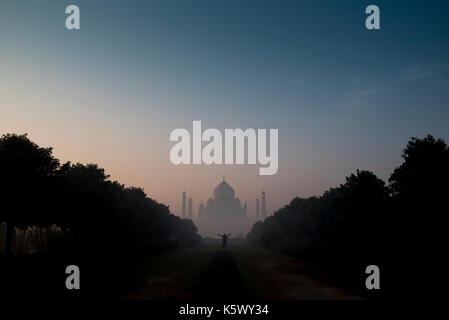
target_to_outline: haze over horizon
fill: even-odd
[[[267,214],[271,213],[289,202],[293,197],[317,195],[344,182],[346,176],[358,169],[372,171],[385,181],[401,160],[400,155],[410,137],[430,134],[449,141],[449,59],[449,21],[446,16],[449,4],[443,0],[427,6],[425,1],[379,1],[375,2],[381,9],[381,31],[367,31],[364,26],[366,1],[281,2],[235,1],[135,1],[128,3],[117,1],[75,1],[81,12],[81,30],[71,32],[64,28],[66,2],[44,1],[39,3],[19,1],[0,4],[0,133],[28,133],[30,138],[41,146],[54,148],[54,155],[63,162],[99,163],[113,179],[130,186],[142,187],[150,197],[169,206],[178,216],[181,211],[181,194],[184,189],[193,200],[195,215],[201,200],[205,203],[224,174],[242,202],[247,201],[249,216],[255,215],[255,200],[264,189],[267,194]],[[170,161],[170,132],[177,127],[192,130],[192,120],[201,120],[205,128],[279,129],[279,169],[275,176],[258,175],[259,165],[173,165]]]

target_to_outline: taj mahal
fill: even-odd
[[[198,227],[200,233],[204,236],[211,236],[215,237],[218,233],[233,233],[233,236],[241,236],[246,234],[254,221],[253,219],[248,218],[248,210],[247,201],[242,205],[241,199],[237,198],[234,188],[224,179],[214,188],[212,196],[206,202],[206,206],[201,200],[196,217],[193,213],[193,202],[192,198],[187,199],[185,190],[182,194],[182,217],[193,219]],[[256,220],[262,219],[266,217],[266,205],[265,192],[261,193],[261,202],[257,197],[256,202]],[[259,206],[261,203],[261,209]]]

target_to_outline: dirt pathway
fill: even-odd
[[[228,250],[220,250],[215,253],[215,256],[210,263],[207,268],[198,278],[193,289],[194,296],[202,300],[210,300],[221,301],[225,299],[238,299],[238,300],[247,298],[247,292],[242,278],[235,261],[233,254]]]
[[[246,246],[232,247],[226,250],[220,249],[214,246],[204,246],[194,249],[183,249],[165,253],[147,260],[142,263],[133,270],[131,285],[127,293],[123,295],[123,299],[176,300],[206,300],[211,301],[260,299],[265,300],[328,300],[359,299],[358,297],[347,294],[344,290],[327,285],[322,282],[313,279],[320,279],[320,272],[323,277],[328,273],[314,265],[266,250]]]
[[[361,299],[359,297],[349,294],[342,289],[324,283],[326,281],[319,281],[315,279],[329,280],[329,271],[324,269],[319,266],[294,258],[290,257],[267,250],[247,246],[243,246],[235,249],[233,253],[239,266],[239,269],[244,273],[243,277],[247,280],[247,285],[250,289],[252,296],[258,299],[277,300],[346,300]]]

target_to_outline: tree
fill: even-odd
[[[419,292],[435,292],[433,285],[442,283],[441,273],[444,269],[447,238],[447,215],[449,211],[449,149],[446,143],[441,139],[437,139],[430,135],[422,139],[411,138],[402,153],[403,163],[395,169],[389,180],[392,199],[391,207],[388,213],[390,229],[388,237],[392,271],[401,276],[394,278],[399,290],[403,289],[405,294]],[[413,286],[413,291],[404,289],[409,287]],[[411,283],[410,279],[414,279]]]
[[[332,260],[337,256],[348,263],[354,261],[358,263],[369,255],[373,259],[373,254],[380,255],[378,246],[382,233],[383,221],[382,212],[388,197],[387,189],[384,182],[371,172],[358,170],[355,174],[348,176],[345,183],[336,188],[332,188],[324,193],[321,197],[295,198],[287,205],[276,212],[262,222],[255,223],[247,238],[250,243],[277,250],[290,254]]]
[[[401,230],[398,241],[409,247],[412,242],[415,247],[421,248],[427,251],[437,243],[440,236],[446,233],[444,221],[449,210],[449,203],[447,199],[449,192],[449,148],[443,139],[437,139],[429,135],[422,139],[411,138],[402,154],[404,161],[400,166],[395,169],[389,180],[392,198],[392,216],[395,229]]]
[[[379,223],[381,218],[381,214],[387,199],[387,189],[384,182],[378,178],[371,172],[357,170],[356,174],[352,174],[346,178],[346,183],[340,186],[340,197],[337,203],[337,207],[334,211],[336,215],[337,241],[343,245],[351,247],[365,247],[366,252],[368,244],[375,244],[378,237],[378,227],[382,227]]]
[[[85,251],[89,250],[93,252],[103,251],[107,248],[124,247],[153,242],[162,242],[170,240],[170,234],[175,233],[181,245],[191,245],[199,243],[197,229],[191,220],[182,220],[173,216],[170,212],[169,207],[148,197],[143,189],[135,187],[127,187],[115,181],[110,181],[104,170],[95,164],[81,165],[83,164],[64,164],[64,176],[67,186],[64,215],[59,218],[57,224],[71,229],[75,238],[76,245]]]
[[[423,139],[411,138],[402,154],[404,161],[400,166],[395,169],[389,180],[392,194],[393,197],[401,202],[408,207],[416,207],[417,203],[421,205],[424,201],[430,201],[430,204],[444,200],[444,197],[449,189],[448,179],[449,177],[449,150],[444,140],[440,139],[436,140],[433,136],[429,135]]]
[[[52,213],[54,213],[55,203],[51,201],[52,193],[56,190],[52,187],[57,185],[55,181],[58,174],[59,161],[52,154],[52,148],[42,148],[27,138],[27,135],[7,134],[0,137],[0,202],[2,206],[0,213],[0,221],[5,221],[7,232],[5,254],[10,256],[12,245],[14,227],[24,227],[32,225],[51,225]]]
[[[201,236],[198,235],[196,226],[194,224],[191,219],[183,219],[179,217],[172,215],[171,217],[173,225],[173,231],[172,236],[183,246],[194,246],[200,244],[201,240]]]

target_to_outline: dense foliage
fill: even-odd
[[[329,250],[336,247],[349,253],[355,251],[361,246],[374,248],[379,241],[381,236],[378,232],[379,224],[387,196],[387,190],[383,181],[377,178],[373,173],[366,171],[358,171],[347,178],[345,184],[327,191],[320,197],[296,198],[262,222],[256,223],[247,237],[250,243],[294,254],[306,253],[313,244],[316,250]]]
[[[363,271],[362,267],[372,263],[380,264],[387,263],[389,272],[396,268],[397,274],[404,274],[403,283],[411,280],[404,275],[409,265],[420,272],[429,271],[425,277],[430,277],[442,257],[445,229],[445,216],[449,211],[449,203],[446,198],[449,193],[449,148],[443,140],[434,138],[430,135],[422,139],[412,138],[402,153],[403,163],[391,174],[388,187],[370,171],[358,171],[346,178],[346,182],[338,187],[328,190],[321,197],[296,198],[262,222],[255,223],[247,237],[249,243],[296,256],[323,261],[353,274],[352,268]],[[424,282],[428,282],[428,278],[419,278]]]
[[[52,154],[52,148],[42,148],[28,139],[26,135],[7,134],[0,137],[0,202],[2,206],[0,213],[0,222],[6,222],[7,234],[6,253],[10,254],[14,227],[22,228],[57,225],[68,233],[72,239],[72,245],[79,249],[95,251],[99,248],[124,248],[148,243],[175,240],[181,245],[195,245],[201,241],[194,224],[189,220],[180,219],[171,214],[168,207],[149,198],[141,188],[127,187],[115,181],[111,181],[103,169],[94,164],[87,165],[66,163],[62,165]]]

